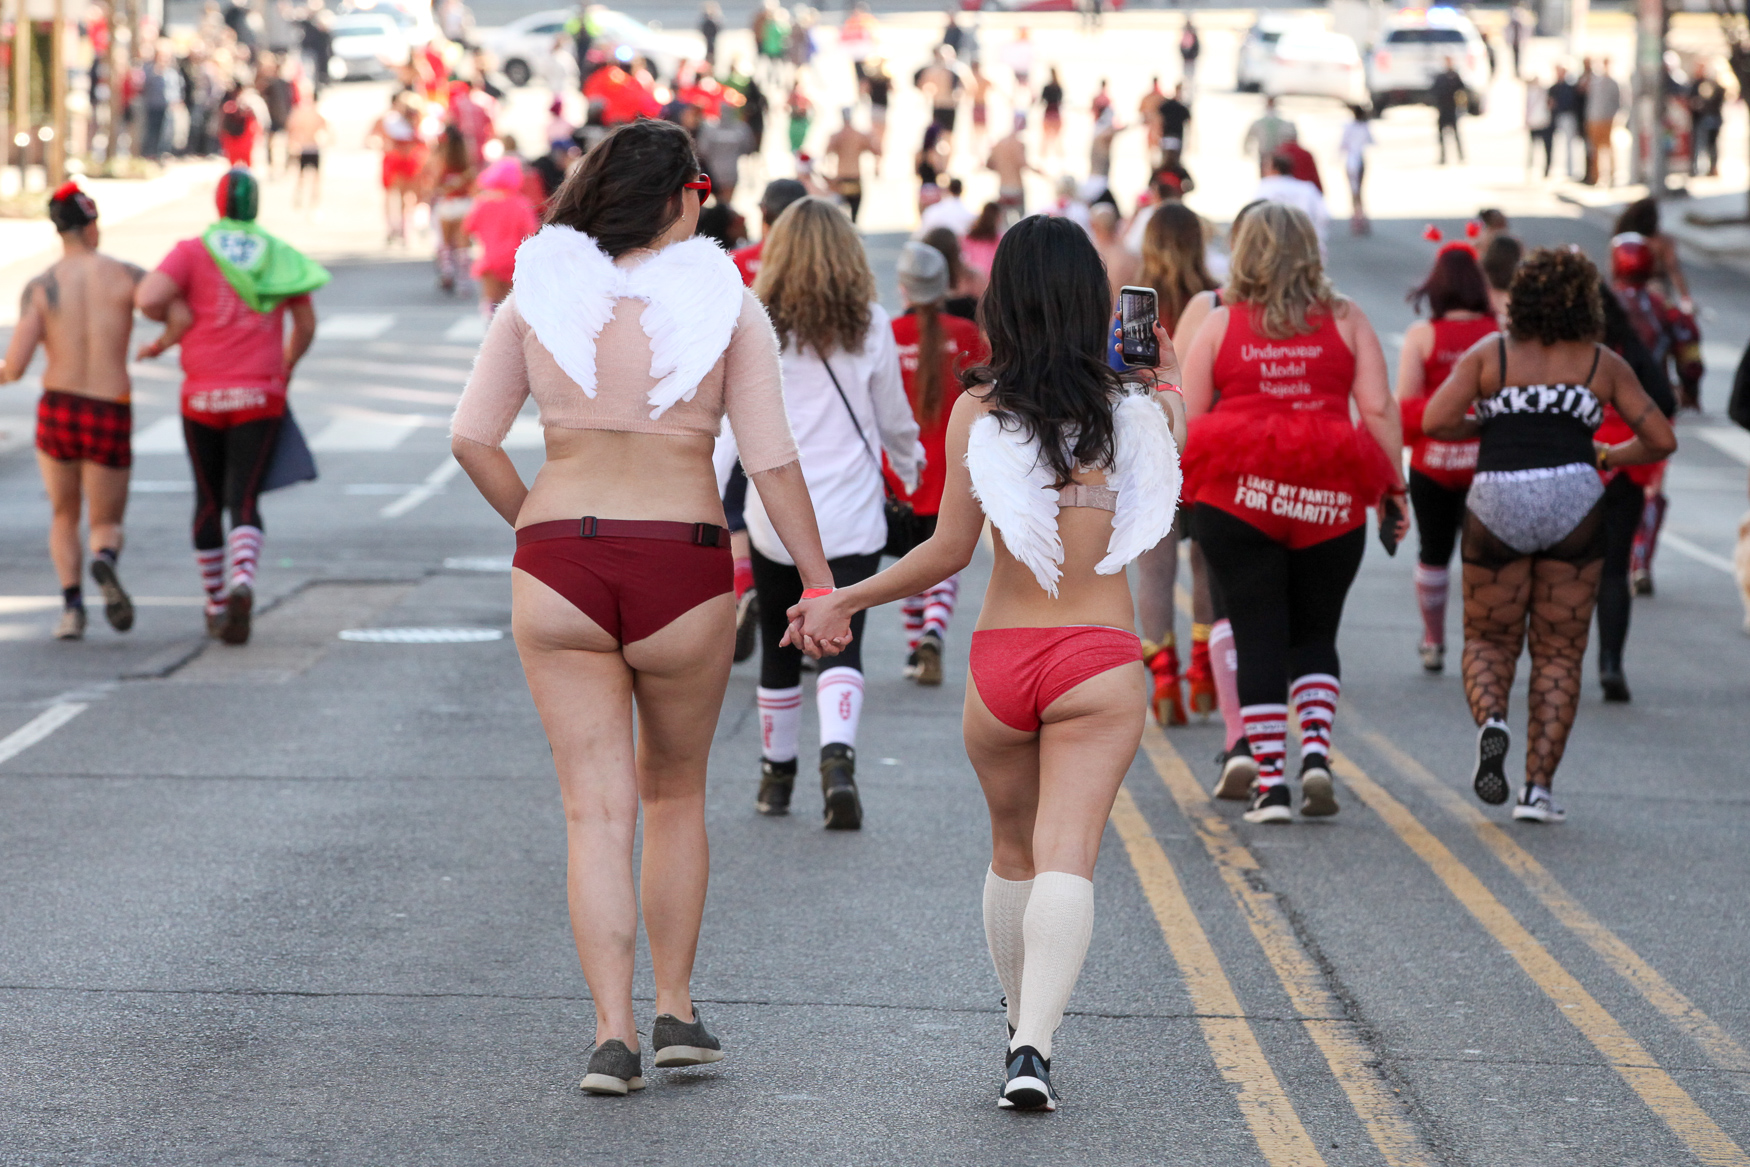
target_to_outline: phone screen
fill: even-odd
[[[1130,364],[1153,367],[1159,363],[1160,356],[1154,330],[1158,313],[1156,293],[1152,289],[1127,286],[1120,290],[1121,356]]]

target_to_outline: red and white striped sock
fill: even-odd
[[[1417,562],[1414,569],[1414,581],[1418,603],[1424,623],[1424,644],[1445,646],[1445,618],[1449,588],[1450,569],[1445,567],[1432,567]]]
[[[908,646],[908,651],[915,650],[924,627],[925,592],[902,599],[901,604],[902,618]]]
[[[1245,733],[1252,755],[1259,767],[1257,786],[1264,788],[1284,782],[1284,764],[1287,706],[1282,704],[1245,705],[1241,711]]]
[[[1331,745],[1331,734],[1334,712],[1341,686],[1338,678],[1327,674],[1308,674],[1294,680],[1290,688],[1290,701],[1299,724],[1302,757],[1315,753],[1329,757]]]
[[[1224,618],[1211,624],[1208,639],[1210,663],[1217,692],[1218,706],[1224,722],[1226,736],[1225,749],[1232,749],[1239,739],[1246,734],[1238,695],[1237,672],[1237,655],[1230,621]]]
[[[939,637],[945,637],[947,627],[952,618],[957,603],[958,587],[958,572],[922,593],[924,601],[923,622],[925,632],[934,632]]]
[[[760,724],[762,758],[774,762],[794,761],[798,754],[801,695],[801,686],[780,689],[756,688],[756,698]]]
[[[842,666],[822,670],[817,681],[817,707],[820,723],[821,746],[837,743],[855,747],[864,695],[864,677],[859,669]]]
[[[262,532],[260,528],[244,525],[233,527],[229,534],[230,568],[229,586],[234,589],[241,585],[253,586],[258,556],[262,540]]]
[[[194,553],[201,579],[201,583],[207,597],[207,612],[211,615],[223,607],[221,599],[224,587],[225,548],[221,547],[209,549],[196,549]]]

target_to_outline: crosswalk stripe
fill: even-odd
[[[57,729],[87,709],[89,704],[82,702],[58,702],[45,710],[23,726],[0,740],[0,762],[7,761],[48,737]]]
[[[1272,1167],[1322,1167],[1324,1160],[1301,1122],[1242,1011],[1237,995],[1170,862],[1127,788],[1120,787],[1110,818],[1118,831],[1173,958],[1181,972],[1200,1027],[1222,1077],[1236,1088],[1236,1102],[1266,1162]]]
[[[1724,1167],[1750,1167],[1750,1158],[1655,1060],[1455,854],[1396,799],[1341,752],[1334,750],[1330,758],[1336,771],[1352,789],[1436,875],[1458,901],[1498,943],[1617,1072],[1626,1083],[1702,1163]]]
[[[487,326],[486,319],[476,314],[459,318],[445,330],[443,338],[446,342],[459,343],[477,343],[484,339]]]
[[[186,449],[181,416],[172,414],[158,419],[133,435],[131,445],[133,454],[183,454]]]
[[[1750,433],[1736,427],[1718,426],[1708,426],[1683,430],[1685,436],[1692,433],[1699,438],[1742,463],[1750,466]]]
[[[1700,1046],[1705,1055],[1723,1070],[1750,1074],[1750,1053],[1658,972],[1647,961],[1577,901],[1540,862],[1452,788],[1443,783],[1414,758],[1376,730],[1363,727],[1351,711],[1346,711],[1366,742],[1399,773],[1440,804],[1447,813],[1470,827],[1483,843],[1565,927],[1582,939],[1656,1008]]]
[[[312,451],[321,453],[354,452],[382,452],[396,449],[413,431],[421,427],[422,419],[417,415],[377,415],[369,418],[348,416],[335,418],[309,443]]]
[[[1431,1167],[1440,1160],[1404,1114],[1402,1104],[1374,1065],[1378,1059],[1358,1037],[1342,1003],[1331,990],[1326,977],[1302,945],[1275,894],[1252,886],[1249,876],[1261,866],[1224,818],[1215,813],[1209,798],[1163,732],[1153,723],[1146,725],[1142,748],[1183,814],[1192,825],[1314,1041],[1370,1137],[1390,1167]]]
[[[336,313],[318,319],[317,340],[364,341],[377,339],[389,330],[397,322],[394,314],[371,313]]]

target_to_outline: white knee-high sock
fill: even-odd
[[[864,677],[859,669],[841,666],[822,670],[817,681],[817,708],[820,724],[821,746],[837,743],[855,747],[864,693]]]
[[[1032,1045],[1046,1059],[1051,1057],[1052,1040],[1077,979],[1091,938],[1094,912],[1093,885],[1088,879],[1065,872],[1047,871],[1037,873],[1024,916],[1025,953],[1019,1019],[1010,1050]]]
[[[795,760],[798,754],[800,722],[801,686],[780,689],[756,688],[760,724],[762,757],[772,762],[787,762]]]
[[[1024,963],[1024,920],[1034,880],[1014,881],[1004,879],[988,868],[983,893],[983,919],[988,948],[1006,999],[1007,1021],[1010,1026],[1018,1026]]]

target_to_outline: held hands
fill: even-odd
[[[840,592],[830,592],[824,595],[807,596],[786,611],[790,624],[779,646],[794,645],[815,659],[841,653],[851,643],[850,618],[852,614],[838,599]]]
[[[136,360],[147,360],[155,358],[163,353],[170,346],[166,342],[170,330],[166,329],[157,339],[141,345],[136,354]]]

